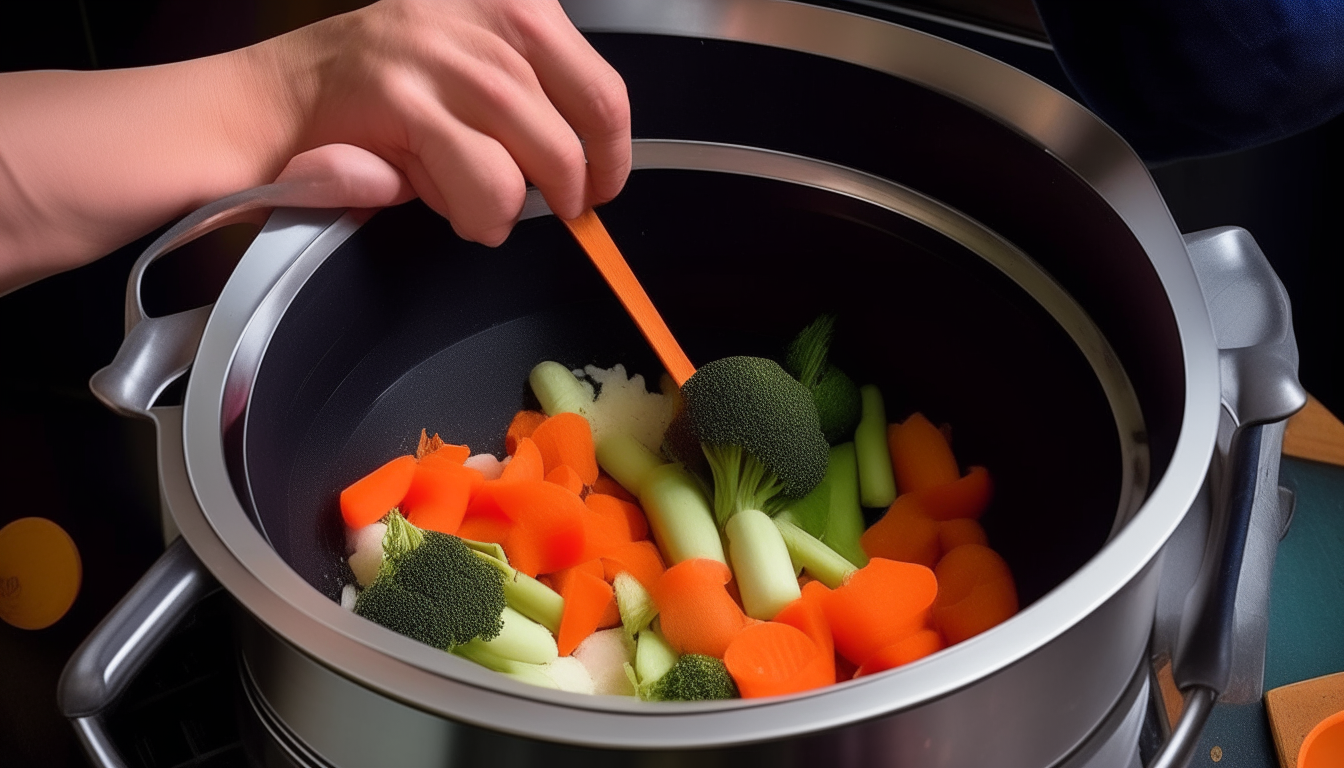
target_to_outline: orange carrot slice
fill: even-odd
[[[917,494],[905,494],[897,498],[884,516],[860,535],[860,545],[868,556],[918,564],[931,568],[935,565],[940,554],[938,524],[927,516]]]
[[[339,502],[343,519],[349,528],[361,528],[379,520],[400,503],[410,487],[415,474],[417,464],[414,456],[407,455],[393,459],[341,491]]]
[[[609,583],[621,572],[628,572],[647,589],[651,590],[665,572],[665,566],[658,548],[653,542],[642,540],[618,545],[600,557],[604,567],[604,576]]]
[[[966,544],[977,544],[983,546],[988,546],[988,539],[984,530],[976,520],[964,518],[959,518],[938,523],[938,536],[940,548],[940,558],[957,547]]]
[[[585,572],[577,572],[567,582],[561,593],[564,603],[557,641],[560,654],[567,656],[586,638],[600,626],[610,604],[614,603],[614,589],[600,578]]]
[[[543,412],[528,410],[522,410],[515,414],[508,427],[505,438],[505,444],[506,452],[511,456],[515,454],[519,442],[524,438],[530,437],[538,425],[548,419]]]
[[[605,495],[612,496],[627,502],[633,503],[637,502],[636,497],[628,491],[615,480],[604,472],[599,472],[598,478],[592,485],[592,492]]]
[[[929,611],[938,593],[938,584],[932,571],[923,565],[873,558],[867,566],[852,574],[843,586],[830,592],[823,604],[837,650],[853,663],[861,665],[874,653],[926,627]]]
[[[835,673],[837,680],[846,680],[853,679],[857,672],[858,666],[841,655],[836,654],[834,658]]]
[[[530,438],[537,446],[543,458],[546,472],[551,472],[559,465],[568,465],[576,471],[585,485],[591,485],[599,477],[591,428],[586,418],[575,413],[563,412],[550,417],[536,427]]]
[[[732,576],[727,564],[711,559],[690,559],[670,567],[655,584],[650,593],[659,609],[661,628],[666,639],[680,653],[693,653],[722,658],[733,638],[743,629],[747,620],[741,609],[724,588]]]
[[[955,481],[961,476],[954,456],[943,434],[920,413],[914,413],[902,424],[888,426],[888,442],[899,493],[908,493],[934,487]]]
[[[579,563],[584,559],[584,515],[589,512],[578,496],[559,486],[542,481],[513,481],[502,479],[484,482],[471,498],[461,530],[464,538],[475,538],[483,533],[492,533],[503,538],[477,539],[502,543],[513,567],[531,576],[557,571]]]
[[[830,628],[825,615],[823,604],[831,590],[819,581],[812,580],[802,587],[802,596],[785,607],[774,617],[773,621],[795,627],[811,638],[828,658],[834,656],[834,643]],[[835,665],[830,664],[832,671]]]
[[[584,500],[589,509],[606,521],[612,531],[618,533],[625,541],[634,541],[648,538],[648,525],[646,517],[637,505],[608,495],[597,493],[590,493]]]
[[[835,683],[835,668],[831,657],[802,631],[791,625],[770,621],[753,624],[740,631],[727,647],[723,659],[743,698],[783,695],[804,691]]]
[[[993,494],[993,485],[988,471],[983,467],[976,466],[969,469],[966,475],[950,483],[922,490],[916,494],[929,517],[941,521],[964,518],[978,519],[988,506]]]
[[[500,479],[507,481],[543,481],[545,477],[544,463],[540,451],[530,438],[522,438],[510,460],[501,473]]]
[[[955,644],[991,628],[1014,615],[1019,607],[1012,575],[1005,561],[990,548],[976,544],[967,544],[951,550],[937,565],[938,597],[933,609],[933,621],[949,644]]]
[[[462,523],[472,491],[485,482],[480,472],[453,461],[452,454],[439,458],[445,449],[441,449],[428,455],[418,464],[411,484],[400,506],[408,521],[417,527],[454,535]]]
[[[891,645],[887,646],[870,656],[857,670],[854,674],[856,678],[895,668],[932,654],[943,648],[942,638],[937,631],[925,629],[917,632]]]
[[[560,465],[546,474],[545,481],[550,482],[565,488],[576,495],[581,495],[584,489],[584,485],[577,472],[567,465]]]

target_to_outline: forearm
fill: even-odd
[[[282,56],[270,40],[258,46],[208,58],[148,68],[85,72],[52,71],[0,74],[0,268],[0,293],[92,260],[190,210],[224,195],[271,181],[294,153],[302,150],[301,119],[304,81],[295,78],[300,69],[290,63],[293,46]]]

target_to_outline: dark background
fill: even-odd
[[[88,376],[112,359],[121,339],[124,284],[131,264],[152,234],[92,264],[0,297],[0,525],[35,514],[57,521],[76,539],[84,561],[84,587],[71,612],[50,629],[26,632],[0,623],[0,766],[83,765],[83,755],[55,702],[55,683],[69,654],[161,551],[152,428],[146,423],[117,418],[94,400],[87,387]],[[1332,364],[1344,330],[1344,308],[1336,295],[1344,280],[1334,215],[1344,200],[1339,180],[1344,164],[1344,120],[1339,119],[1271,145],[1216,158],[1183,161],[1152,170],[1182,231],[1232,224],[1250,229],[1284,280],[1292,296],[1305,387],[1337,412],[1344,410],[1344,387]],[[0,28],[0,70],[120,68],[168,62],[237,48],[362,4],[354,0],[45,0],[7,7]],[[1038,46],[1044,37],[1029,0],[933,0],[908,4],[913,14],[877,0],[830,0],[824,4],[866,12],[940,34],[999,57],[1067,91],[1069,87],[1050,51]],[[164,270],[185,294],[209,296],[241,249],[225,237],[204,244]],[[926,11],[981,26],[980,32],[928,21]]]

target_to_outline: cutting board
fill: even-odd
[[[1324,719],[1344,709],[1344,671],[1272,689],[1265,694],[1265,703],[1273,739],[1281,768],[1296,768],[1298,752],[1307,734]]]

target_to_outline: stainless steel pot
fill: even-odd
[[[1038,767],[1078,762],[1134,708],[1151,655],[1174,654],[1189,706],[1160,764],[1181,762],[1216,696],[1255,689],[1264,631],[1255,621],[1280,523],[1276,424],[1302,404],[1286,295],[1245,232],[1222,229],[1180,238],[1142,164],[1112,131],[1057,91],[984,56],[908,29],[826,9],[765,0],[574,0],[566,8],[629,82],[638,140],[630,188],[603,214],[695,360],[757,344],[846,295],[855,324],[902,329],[931,316],[937,321],[902,339],[920,354],[855,357],[860,374],[909,388],[909,398],[959,423],[959,448],[991,459],[1003,487],[986,527],[1014,567],[1028,605],[1012,620],[967,642],[892,672],[791,698],[660,706],[534,690],[345,613],[331,598],[342,582],[334,492],[426,425],[454,423],[454,439],[487,446],[521,402],[520,374],[542,357],[631,361],[633,345],[591,276],[557,264],[570,246],[536,194],[505,250],[487,259],[416,205],[384,211],[275,210],[212,309],[148,319],[139,305],[139,279],[153,260],[210,229],[269,206],[266,187],[205,207],[163,236],[138,262],[128,294],[127,343],[92,386],[112,408],[157,422],[163,498],[182,537],[74,656],[62,684],[62,703],[94,755],[116,765],[98,716],[191,602],[218,580],[245,610],[241,669],[276,758],[302,765],[474,765],[481,761],[672,765],[766,759],[787,764]],[[190,367],[183,406],[154,406],[161,391]],[[591,299],[580,311],[547,298],[557,285]],[[787,280],[762,279],[759,265],[769,257],[794,269]],[[894,303],[873,289],[903,282],[913,288]],[[470,269],[443,272],[446,258],[472,259]],[[837,247],[820,260],[797,248]]]

